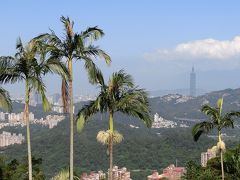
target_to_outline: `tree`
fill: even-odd
[[[91,101],[88,105],[84,106],[78,113],[77,118],[77,127],[80,132],[83,127],[85,123],[88,121],[91,116],[98,112],[109,112],[109,130],[105,132],[100,132],[97,139],[104,143],[108,144],[110,158],[109,159],[110,166],[109,169],[109,179],[112,180],[113,155],[113,142],[120,142],[122,138],[120,134],[116,131],[114,129],[113,117],[115,112],[120,112],[137,118],[142,120],[150,128],[152,123],[148,107],[148,100],[146,92],[142,89],[139,89],[134,85],[132,77],[124,72],[123,70],[118,71],[120,72],[113,73],[110,79],[106,85],[100,71],[98,72],[96,77],[101,90],[95,101]]]
[[[209,117],[209,121],[204,121],[200,123],[198,123],[193,127],[192,132],[193,136],[195,141],[197,141],[202,134],[205,133],[209,133],[211,130],[216,129],[218,133],[218,141],[217,146],[220,152],[221,160],[221,165],[222,179],[224,179],[224,175],[223,158],[223,151],[225,151],[225,145],[223,141],[222,142],[221,132],[223,128],[227,128],[230,127],[234,128],[234,122],[233,118],[235,117],[239,117],[240,116],[240,112],[234,111],[228,112],[224,114],[225,113],[222,113],[223,102],[223,98],[220,98],[217,103],[217,104],[216,108],[208,105],[204,105],[201,110],[204,113]]]
[[[5,110],[7,111],[11,111],[12,109],[12,105],[10,97],[8,92],[2,88],[0,86],[0,107]]]
[[[186,165],[186,172],[182,178],[184,180],[204,180],[218,180],[222,178],[219,175],[217,170],[207,167],[202,167],[195,162],[193,161],[189,161]]]
[[[0,172],[3,171],[4,173],[2,174],[0,173],[0,176],[2,180],[17,180],[19,179],[23,180],[27,180],[29,179],[28,174],[28,159],[26,158],[22,159],[24,160],[19,161],[16,159],[14,159],[9,162],[8,162],[2,157],[0,157]],[[45,178],[45,176],[42,170],[41,171],[42,160],[41,158],[37,158],[33,157],[32,159],[33,169],[33,176],[34,180],[44,180]]]
[[[236,148],[228,150],[226,152],[224,155],[224,160],[225,158],[224,165],[225,165],[224,167],[226,170],[226,172],[232,175],[232,179],[240,179],[240,143]]]
[[[24,47],[22,43],[20,37],[17,41],[16,48],[17,51],[14,57],[8,56],[4,56],[0,57],[0,83],[6,83],[25,82],[25,100],[24,117],[26,125],[27,133],[28,162],[28,172],[29,180],[32,180],[32,167],[31,148],[30,133],[29,110],[29,104],[30,94],[34,91],[41,95],[43,109],[46,111],[50,110],[50,105],[45,94],[46,89],[42,77],[48,73],[56,73],[62,76],[67,79],[68,77],[68,73],[67,69],[63,63],[56,59],[53,58],[45,59],[47,51],[43,50],[45,46],[38,41],[32,40]]]
[[[97,68],[93,61],[93,57],[96,58],[101,57],[99,58],[104,58],[107,64],[110,64],[111,60],[110,58],[103,50],[96,46],[92,45],[92,43],[100,38],[104,35],[103,31],[96,26],[87,28],[86,30],[79,33],[74,32],[73,28],[74,22],[67,17],[62,16],[60,19],[64,26],[64,37],[62,40],[56,35],[54,31],[50,33],[43,34],[35,38],[38,39],[47,40],[49,46],[48,47],[51,51],[51,58],[65,59],[70,75],[69,83],[63,79],[62,84],[62,93],[63,103],[65,108],[65,112],[69,112],[70,116],[70,180],[73,180],[73,139],[74,131],[73,127],[74,125],[73,121],[74,117],[73,106],[73,92],[72,94],[73,86],[73,71],[72,66],[73,60],[82,60],[85,64],[85,69],[87,70],[89,79],[91,83],[96,83],[96,78],[95,80]]]

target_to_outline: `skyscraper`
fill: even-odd
[[[196,74],[194,70],[194,67],[192,67],[192,72],[190,74],[190,96],[194,96],[192,97],[196,96]]]

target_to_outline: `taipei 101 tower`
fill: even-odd
[[[191,96],[195,97],[196,95],[196,74],[194,70],[194,67],[192,67],[192,72],[190,74],[190,96]]]

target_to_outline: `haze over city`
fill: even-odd
[[[111,56],[113,61],[110,67],[106,66],[102,60],[97,63],[107,77],[114,71],[120,69],[124,69],[134,76],[135,82],[149,91],[163,89],[171,90],[176,89],[189,88],[189,74],[193,65],[194,65],[197,76],[197,88],[208,91],[239,87],[238,77],[240,76],[240,36],[239,32],[240,26],[238,22],[240,18],[239,5],[239,1],[207,1],[207,0],[199,2],[187,0],[181,1],[123,1],[119,2],[103,1],[72,1],[72,5],[69,6],[67,1],[32,1],[28,0],[23,2],[11,0],[0,2],[0,15],[4,21],[1,26],[6,28],[0,28],[1,40],[0,55],[15,54],[15,45],[16,39],[20,36],[25,44],[32,37],[37,35],[41,32],[49,32],[49,28],[53,30],[59,35],[62,35],[62,27],[58,20],[61,15],[66,15],[75,20],[75,30],[80,31],[84,28],[97,25],[104,30],[106,35],[96,43],[108,52]],[[86,74],[79,62],[74,65],[74,69],[80,69],[80,71],[75,71],[74,77],[76,85],[74,87],[75,94],[94,94],[97,92],[96,87],[89,85]],[[60,92],[60,78],[49,76],[45,78],[48,89],[48,93]],[[16,84],[14,85],[7,85],[6,88],[12,94],[22,94],[24,91],[23,85]]]

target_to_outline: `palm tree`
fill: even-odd
[[[121,112],[128,115],[141,119],[148,126],[146,127],[151,127],[152,122],[150,116],[148,108],[148,101],[146,92],[142,89],[139,89],[134,85],[132,77],[124,72],[123,70],[118,71],[120,72],[113,73],[110,79],[106,85],[100,71],[97,73],[97,77],[99,86],[100,86],[101,90],[98,96],[95,101],[91,101],[88,105],[84,106],[78,113],[77,118],[77,127],[80,132],[84,125],[88,121],[91,116],[98,112],[109,112],[109,130],[105,132],[99,132],[98,137],[102,143],[108,143],[109,153],[109,161],[110,165],[109,172],[109,179],[112,180],[113,155],[113,142],[117,143],[122,140],[122,136],[116,131],[114,131],[114,127],[113,118],[115,112]]]
[[[209,116],[209,121],[204,121],[200,123],[198,123],[193,127],[192,132],[195,141],[197,141],[202,134],[205,133],[209,133],[211,130],[216,129],[218,133],[218,141],[217,146],[220,152],[221,159],[221,163],[222,179],[224,179],[223,157],[223,151],[225,151],[225,145],[223,141],[222,142],[221,132],[223,128],[227,128],[230,127],[234,128],[234,122],[233,118],[236,117],[240,117],[240,112],[234,111],[229,112],[225,113],[222,113],[223,102],[223,98],[220,98],[217,103],[217,105],[216,107],[212,107],[208,105],[204,105],[201,110],[204,113],[208,116]]]
[[[8,92],[2,88],[0,86],[0,107],[5,110],[7,111],[11,111],[12,109],[12,105],[10,97]]]
[[[63,103],[65,110],[65,112],[69,112],[70,116],[70,180],[74,179],[73,178],[73,134],[74,136],[73,121],[74,116],[73,107],[73,71],[72,66],[73,60],[83,60],[86,71],[87,69],[89,79],[91,83],[96,83],[96,74],[97,68],[94,62],[93,63],[93,58],[104,58],[107,64],[110,64],[111,60],[109,56],[102,50],[99,47],[92,45],[92,42],[97,40],[104,35],[103,31],[97,27],[90,27],[83,31],[79,33],[74,32],[73,28],[74,22],[67,17],[62,16],[60,19],[64,26],[64,37],[62,40],[56,35],[54,31],[50,33],[43,34],[35,38],[40,39],[46,40],[49,46],[48,48],[51,49],[51,57],[65,60],[69,70],[70,76],[69,82],[62,80],[62,95]]]
[[[45,94],[46,89],[42,77],[48,73],[56,73],[62,76],[67,79],[68,77],[68,72],[66,67],[59,60],[50,58],[45,60],[46,51],[40,51],[45,46],[40,46],[40,42],[33,40],[31,41],[24,47],[22,43],[20,37],[17,42],[16,47],[17,52],[14,57],[8,56],[4,56],[0,57],[0,83],[6,83],[25,82],[25,99],[24,118],[26,123],[27,135],[28,158],[29,180],[32,180],[32,163],[30,133],[29,110],[29,104],[30,96],[31,92],[35,91],[41,95],[43,109],[46,111],[50,110],[51,107],[49,103]]]

